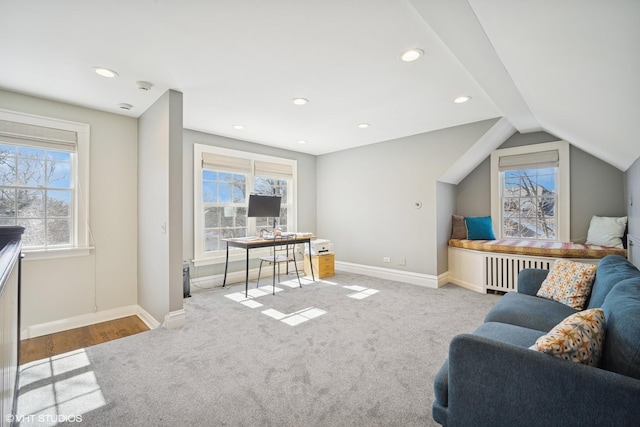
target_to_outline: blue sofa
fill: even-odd
[[[533,269],[523,270],[518,277],[518,291],[504,295],[486,316],[485,322],[473,334],[462,334],[453,338],[450,344],[448,358],[436,376],[434,383],[435,398],[432,409],[433,420],[444,426],[636,426],[640,425],[640,271],[622,256],[607,256],[600,261],[589,300],[585,308],[601,307],[605,311],[606,323],[603,351],[599,367],[592,367],[565,360],[529,349],[536,339],[544,335],[563,319],[577,311],[563,304],[534,296],[549,271]]]

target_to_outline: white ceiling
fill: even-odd
[[[602,1],[426,0],[324,0],[228,0],[44,1],[3,0],[0,4],[0,88],[135,117],[139,116],[168,88],[184,93],[184,127],[316,155],[501,116],[522,132],[546,130],[624,170],[640,155],[636,122],[640,116],[640,48],[640,1]],[[402,50],[413,47],[424,49],[425,55],[414,63],[399,61]],[[108,80],[92,72],[97,65],[118,71],[120,77]],[[154,84],[150,92],[138,91],[136,84],[140,79]],[[473,96],[470,102],[454,105],[453,98],[462,95]],[[309,104],[297,107],[290,101],[296,97],[308,98]],[[133,104],[131,112],[118,109],[118,103]],[[368,129],[357,128],[358,123],[371,123]]]

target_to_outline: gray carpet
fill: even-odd
[[[499,296],[479,294],[451,285],[436,290],[387,280],[339,272],[334,277],[298,288],[279,285],[281,291],[251,299],[249,303],[261,307],[251,308],[227,296],[244,290],[244,285],[197,291],[185,303],[188,324],[180,330],[158,329],[25,365],[21,374],[18,416],[23,418],[20,425],[53,425],[57,422],[73,421],[84,426],[144,425],[149,426],[202,425],[213,426],[415,426],[435,425],[431,417],[433,394],[433,377],[445,359],[449,342],[454,335],[475,330]]]

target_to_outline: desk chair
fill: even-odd
[[[293,262],[300,287],[302,287],[296,262],[295,253],[295,235],[289,235],[285,236],[274,236],[273,241],[273,246],[271,255],[260,258],[260,264],[258,277],[256,287],[258,287],[259,283],[262,265],[265,262],[274,266],[273,283],[273,293],[275,296],[275,279],[276,274],[275,269],[277,263],[278,273],[278,282],[280,282],[280,264],[285,263],[287,267],[287,274],[289,274],[289,263]],[[281,251],[281,255],[277,253]]]

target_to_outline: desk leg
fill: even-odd
[[[309,251],[309,258],[310,268],[312,275],[312,279],[315,283],[314,271],[313,270],[312,259],[312,255],[311,242],[309,239],[308,243]]]
[[[245,298],[248,298],[248,287],[249,267],[249,249],[247,246],[246,253],[246,265],[245,284]]]
[[[229,246],[227,241],[226,248],[226,253],[225,266],[225,270],[224,274],[223,283],[222,287],[225,287],[226,283],[227,273],[228,266],[229,250]]]

